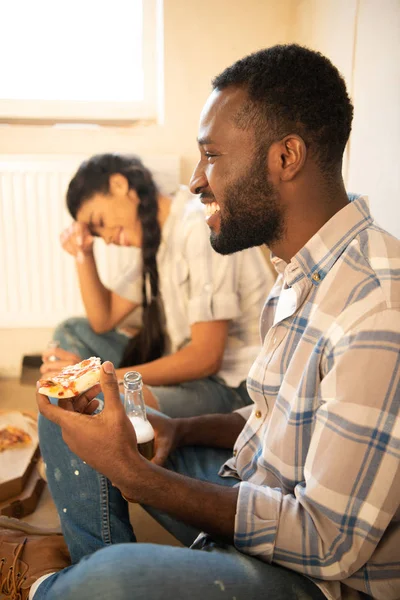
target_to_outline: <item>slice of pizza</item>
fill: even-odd
[[[0,430],[0,452],[8,449],[12,449],[24,445],[29,444],[32,440],[31,436],[22,429],[9,425]]]
[[[74,365],[66,367],[57,375],[50,379],[39,379],[39,393],[52,397],[63,398],[69,398],[77,396],[83,393],[97,384],[100,380],[100,373],[101,359],[96,357],[92,357]]]

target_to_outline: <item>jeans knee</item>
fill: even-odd
[[[62,338],[66,334],[70,334],[76,335],[77,332],[84,330],[91,330],[90,325],[87,318],[81,317],[73,317],[69,318],[62,322],[55,328],[53,336],[54,339],[58,339]]]

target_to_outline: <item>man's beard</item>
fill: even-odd
[[[284,219],[283,210],[279,205],[277,191],[268,179],[268,174],[266,170],[264,157],[255,162],[247,175],[226,188],[222,205],[223,209],[220,214],[220,227],[219,234],[211,231],[210,240],[213,249],[221,254],[230,254],[247,248],[264,244],[268,246],[281,239],[284,229]]]

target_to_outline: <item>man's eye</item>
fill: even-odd
[[[209,152],[205,152],[205,156],[207,159],[211,159],[217,157],[217,155],[215,154],[213,154]]]

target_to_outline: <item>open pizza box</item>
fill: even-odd
[[[30,435],[31,441],[26,444],[0,452],[0,514],[19,518],[31,513],[35,509],[45,483],[37,471],[36,464],[40,455],[36,417],[29,414],[16,411],[8,411],[0,413],[0,430],[10,425],[21,429]]]

